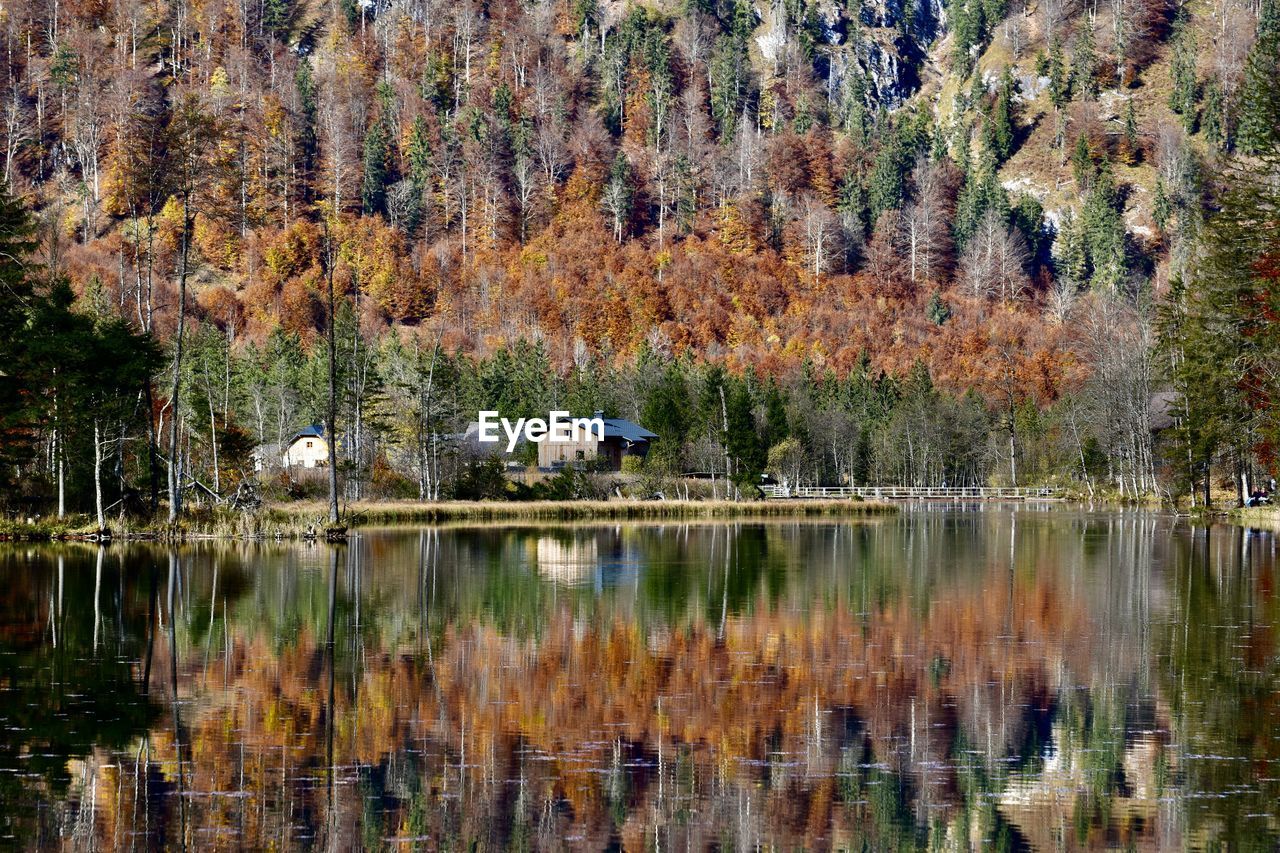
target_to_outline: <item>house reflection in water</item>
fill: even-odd
[[[534,565],[541,576],[548,581],[575,586],[590,586],[598,590],[619,585],[624,579],[636,577],[641,564],[641,559],[635,548],[624,542],[623,530],[613,527],[583,531],[562,532],[537,537],[534,547]]]

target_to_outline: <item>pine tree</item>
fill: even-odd
[[[1166,231],[1172,216],[1172,206],[1162,178],[1157,177],[1153,203],[1153,218],[1157,226],[1162,232]]]
[[[1133,99],[1129,98],[1126,102],[1123,130],[1119,154],[1122,160],[1127,165],[1133,165],[1138,161],[1139,147],[1139,136],[1137,120]]]
[[[1198,98],[1198,87],[1196,71],[1196,46],[1195,37],[1188,24],[1185,12],[1180,13],[1174,28],[1174,39],[1171,71],[1173,86],[1169,100],[1170,108],[1182,117],[1182,124],[1188,133],[1194,133],[1197,121],[1196,105]]]
[[[1064,56],[1061,43],[1056,37],[1050,45],[1048,74],[1049,78],[1048,91],[1051,104],[1057,110],[1061,110],[1069,103],[1071,94],[1071,80]]]
[[[34,285],[26,260],[35,250],[34,227],[25,208],[11,196],[7,186],[0,183],[0,264],[0,290],[5,295],[0,301],[0,380],[0,435],[6,437],[0,443],[0,488],[6,487],[18,464],[33,452],[31,429],[37,418],[36,407],[41,390],[34,386],[31,355],[30,315]]]
[[[1014,136],[1013,98],[1015,91],[1015,84],[1010,70],[1007,65],[1002,74],[996,98],[990,118],[992,130],[992,142],[997,162],[1002,163],[1007,160],[1013,150]]]
[[[262,0],[262,15],[261,19],[264,29],[270,34],[282,39],[287,33],[289,23],[292,13],[289,0]]]
[[[1280,70],[1280,24],[1275,23],[1280,16],[1275,0],[1264,2],[1258,26],[1258,34],[1247,58],[1244,79],[1241,86],[1241,105],[1236,137],[1237,146],[1245,154],[1257,154],[1270,146],[1280,126],[1280,92],[1277,88],[1276,77]]]
[[[378,120],[374,122],[365,136],[363,152],[363,178],[361,194],[362,208],[365,215],[386,214],[386,191],[388,175],[387,163],[389,151],[386,130],[382,121]]]
[[[845,130],[858,145],[866,144],[868,127],[866,80],[860,68],[855,64],[850,70],[843,89],[842,125]]]
[[[1058,248],[1057,265],[1060,276],[1077,285],[1084,283],[1089,275],[1088,252],[1084,233],[1079,220],[1069,208],[1062,216],[1057,244]]]
[[[1125,228],[1119,205],[1119,198],[1108,161],[1103,159],[1086,200],[1082,219],[1092,270],[1091,283],[1093,287],[1109,292],[1117,292],[1127,275]]]
[[[429,133],[424,116],[418,115],[414,119],[410,132],[407,152],[409,171],[409,177],[420,192],[425,190],[429,184],[431,164],[431,151]]]
[[[765,397],[764,402],[765,414],[764,435],[763,440],[766,448],[771,448],[791,435],[791,430],[786,412],[785,399],[782,392],[774,378],[770,378],[769,382],[765,389]]]
[[[931,295],[926,308],[926,315],[931,322],[935,325],[940,326],[944,325],[950,318],[952,313],[948,304],[942,297],[940,291],[934,290]]]
[[[1090,20],[1086,16],[1082,22],[1082,26],[1076,38],[1072,57],[1071,86],[1074,94],[1084,101],[1096,100],[1098,94],[1097,69],[1097,60]]]
[[[740,490],[751,495],[758,486],[760,475],[764,468],[767,451],[758,434],[752,398],[747,383],[740,379],[730,380],[725,389],[726,397],[724,403],[727,428],[723,433],[722,442],[733,464],[734,472],[733,478]]]
[[[679,364],[673,362],[666,367],[658,383],[648,395],[641,411],[642,422],[660,437],[649,457],[650,464],[655,463],[663,470],[678,472],[683,468],[683,450],[685,441],[692,426],[692,413],[690,409],[690,393],[684,373]]]
[[[1095,169],[1089,144],[1084,135],[1079,135],[1072,154],[1072,166],[1073,176],[1079,192],[1086,192],[1091,188],[1095,173]]]
[[[304,199],[310,201],[312,190],[311,176],[314,174],[319,150],[317,125],[318,107],[318,93],[309,59],[305,58],[300,59],[295,78],[295,83],[298,93],[300,121],[298,144]]]
[[[1231,144],[1226,99],[1221,85],[1215,81],[1205,86],[1205,101],[1202,116],[1202,128],[1205,138],[1220,151],[1229,151]]]
[[[1175,386],[1184,389],[1185,422],[1180,428],[1181,442],[1194,459],[1210,464],[1220,448],[1229,449],[1236,459],[1275,447],[1280,438],[1280,417],[1274,403],[1280,392],[1275,366],[1280,363],[1280,326],[1274,306],[1280,305],[1280,258],[1275,247],[1280,244],[1280,197],[1277,192],[1280,169],[1276,142],[1270,143],[1257,163],[1230,165],[1222,183],[1226,188],[1216,214],[1210,219],[1204,244],[1205,256],[1183,288],[1175,288],[1161,315],[1161,346],[1178,357],[1172,360]]]
[[[878,151],[871,170],[868,186],[868,198],[871,220],[875,222],[883,211],[899,209],[904,199],[905,187],[906,160],[896,134],[891,134]]]
[[[1042,203],[1033,195],[1024,192],[1018,198],[1011,212],[1012,223],[1022,235],[1027,245],[1031,258],[1038,263],[1044,248],[1045,233],[1044,228],[1044,211]]]

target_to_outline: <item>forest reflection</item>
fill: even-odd
[[[1274,847],[1280,837],[1280,683],[1277,679],[1275,536],[1226,526],[1193,527],[1161,515],[1007,509],[920,510],[882,521],[414,529],[365,532],[345,546],[286,543],[3,547],[0,560],[0,831],[18,846],[250,848],[709,848],[949,849]]]

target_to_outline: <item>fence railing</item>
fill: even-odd
[[[812,499],[857,497],[867,499],[894,500],[916,500],[983,501],[1006,500],[1052,500],[1063,499],[1059,490],[1051,487],[923,487],[901,486],[798,486],[766,485],[760,488],[768,499]]]

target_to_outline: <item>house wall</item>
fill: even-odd
[[[598,441],[589,429],[576,428],[573,433],[573,442],[559,442],[543,441],[538,444],[538,457],[537,464],[539,468],[552,468],[578,461],[594,460],[597,455]]]
[[[282,460],[284,467],[293,467],[312,468],[327,465],[328,459],[328,445],[324,438],[305,436],[297,439],[291,444],[285,453]]]

